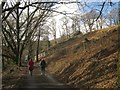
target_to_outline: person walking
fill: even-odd
[[[45,75],[45,71],[46,65],[47,65],[45,60],[43,58],[40,63],[40,64],[42,75]]]
[[[33,69],[34,65],[34,63],[32,59],[30,59],[28,63],[28,69],[31,76],[32,76]]]

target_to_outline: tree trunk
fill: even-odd
[[[19,36],[20,32],[19,27],[19,7],[18,9],[19,5],[17,8],[17,14],[16,12],[17,16],[16,23],[17,35],[17,47],[16,60],[16,65],[17,63],[19,67],[20,66],[20,62],[21,62],[19,58],[20,58],[20,51],[19,53],[20,47],[20,41]]]
[[[32,43],[30,39],[28,49],[28,55],[29,59],[31,59],[33,55],[32,54]]]
[[[4,60],[5,62],[4,57],[2,57],[2,66],[3,70],[5,67],[4,63],[5,64],[4,62]]]
[[[54,35],[54,44],[56,45],[57,44],[56,35],[55,33]]]
[[[39,31],[38,38],[37,46],[36,55],[36,59],[38,63],[39,60],[38,59],[39,49],[40,37],[40,29]]]

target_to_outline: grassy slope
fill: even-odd
[[[79,37],[74,38],[62,43],[55,46],[50,49],[50,52],[54,53],[48,57],[47,56],[48,63],[49,61],[48,71],[52,74],[54,74],[58,76],[60,80],[61,80],[72,86],[77,87],[95,87],[99,88],[108,87],[114,87],[116,86],[117,78],[117,60],[118,51],[117,53],[118,45],[117,46],[118,38],[118,27],[120,27],[120,25],[116,25],[118,26],[114,26],[100,30],[89,33]],[[84,47],[86,42],[83,39],[87,37],[89,40],[89,42],[87,42],[87,46],[86,48]]]

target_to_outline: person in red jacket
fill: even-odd
[[[31,77],[32,75],[32,74],[34,63],[32,59],[30,59],[28,63],[28,69],[30,72]]]

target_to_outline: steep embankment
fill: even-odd
[[[47,57],[48,63],[49,61],[48,71],[52,74],[56,75],[59,79],[70,85],[74,87],[80,87],[78,88],[85,87],[106,88],[110,87],[114,87],[116,86],[117,78],[117,57],[118,51],[117,53],[118,47],[118,26],[120,29],[120,25],[115,25],[117,26],[114,26],[100,30],[92,32],[76,38],[72,39],[69,40],[63,43],[59,44],[51,49],[49,50],[53,53],[51,56]],[[89,41],[85,41],[85,38],[89,39]]]

